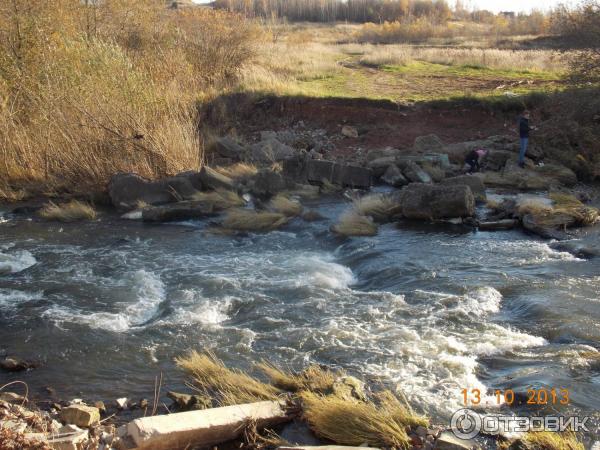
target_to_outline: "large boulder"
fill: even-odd
[[[207,166],[203,166],[199,174],[199,179],[201,183],[204,190],[215,190],[220,189],[231,190],[235,190],[235,185],[234,181],[230,178],[222,174]]]
[[[482,166],[485,170],[498,171],[502,170],[505,166],[507,162],[513,155],[510,151],[502,150],[490,150],[484,158],[482,162]]]
[[[468,186],[471,190],[474,196],[477,201],[486,201],[486,195],[485,186],[481,178],[467,175],[457,176],[458,177],[447,178],[441,181],[441,184],[444,185],[461,186],[460,185]]]
[[[538,173],[545,177],[548,177],[554,180],[558,183],[567,186],[572,186],[576,184],[578,180],[576,174],[570,169],[566,167],[558,165],[552,164],[546,164],[542,166],[536,166],[534,170]]]
[[[155,181],[151,181],[143,178],[138,175],[130,173],[121,173],[112,177],[109,183],[108,190],[111,201],[114,206],[119,209],[133,209],[139,201],[152,205],[163,204],[191,197],[197,191],[188,178],[181,176],[167,178]]]
[[[237,160],[242,159],[245,153],[245,149],[240,145],[232,138],[228,136],[217,138],[210,143],[207,149],[207,153],[211,154],[216,154],[224,158],[230,158],[233,160]]]
[[[261,169],[250,179],[249,186],[250,192],[257,197],[263,199],[267,199],[275,195],[280,192],[292,187],[288,181],[278,172],[268,169]]]
[[[405,218],[425,220],[441,219],[461,217],[470,217],[474,215],[475,209],[475,199],[469,187],[465,185],[433,185],[422,183],[412,183],[403,189],[400,196],[400,201],[402,208],[402,214]]]
[[[568,238],[568,234],[563,230],[574,225],[576,221],[574,217],[568,214],[551,211],[550,212],[530,213],[523,216],[522,222],[523,227],[533,233],[548,239],[555,239],[559,240]]]
[[[371,171],[367,168],[353,165],[336,163],[331,161],[317,160],[308,160],[306,163],[306,175],[309,182],[319,183],[327,181],[335,185],[357,188],[369,188],[371,185]]]
[[[401,187],[410,183],[403,175],[400,169],[396,165],[392,165],[388,167],[385,173],[380,179],[385,183],[395,187]]]
[[[420,136],[416,138],[413,147],[415,151],[419,152],[428,153],[437,152],[443,150],[444,144],[438,136],[434,134],[424,136]]]
[[[402,170],[403,174],[409,181],[417,183],[432,183],[432,177],[418,165],[414,162],[410,161],[402,165]]]
[[[392,156],[386,156],[388,157],[383,157],[372,160],[367,163],[367,167],[372,171],[372,175],[377,178],[382,176],[386,172],[390,166],[395,165],[396,157]]]
[[[248,159],[253,162],[264,163],[269,163],[282,161],[292,157],[297,153],[295,149],[285,144],[274,138],[269,138],[269,139],[259,142],[251,146],[249,150]]]
[[[442,152],[448,154],[451,162],[459,164],[463,164],[466,156],[470,151],[481,148],[494,152],[497,151],[507,151],[513,154],[519,150],[517,141],[513,138],[506,136],[492,136],[486,139],[462,142],[446,145]]]
[[[381,158],[390,157],[394,158],[399,157],[402,153],[402,150],[390,147],[386,147],[382,149],[375,149],[368,152],[366,158],[368,162]]]

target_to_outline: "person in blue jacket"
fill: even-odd
[[[525,168],[525,158],[529,142],[529,134],[531,130],[535,130],[535,127],[530,126],[529,122],[530,116],[530,111],[525,110],[519,120],[520,149],[519,158],[518,163],[521,168]]]

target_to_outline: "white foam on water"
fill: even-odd
[[[294,257],[288,262],[287,267],[295,276],[295,286],[302,286],[308,285],[328,289],[346,289],[356,281],[352,271],[347,267],[335,262],[330,258],[320,255],[303,256]]]
[[[32,300],[38,300],[43,298],[41,292],[31,292],[9,289],[0,289],[0,309],[7,310],[12,310],[16,308],[19,304],[25,303]]]
[[[395,311],[389,312],[381,305],[386,303],[384,294],[376,306],[369,304],[375,298],[366,296],[364,304],[357,306],[362,313],[352,315],[347,313],[325,323],[322,330],[314,330],[315,338],[323,347],[335,347],[346,352],[368,355],[382,355],[381,358],[366,358],[366,364],[356,361],[356,370],[369,375],[382,376],[398,383],[412,402],[425,407],[429,413],[448,415],[461,407],[461,389],[480,389],[483,400],[493,406],[496,402],[492,391],[486,396],[487,387],[478,377],[479,358],[502,354],[517,350],[546,345],[544,338],[534,336],[491,322],[488,316],[499,311],[503,296],[493,287],[485,286],[468,292],[463,295],[418,291],[418,303],[400,305]],[[354,292],[347,301],[354,302],[359,293]],[[343,301],[340,297],[337,306]]]
[[[33,255],[29,251],[21,250],[11,252],[5,251],[0,253],[0,274],[17,273],[35,265],[37,261]]]
[[[43,316],[47,317],[58,323],[71,322],[83,324],[95,329],[102,329],[117,332],[124,332],[136,327],[142,327],[157,314],[159,306],[165,299],[165,287],[159,277],[153,273],[142,270],[138,270],[129,277],[132,284],[132,290],[137,301],[128,305],[121,311],[117,313],[105,312],[91,312],[55,305],[44,312]]]
[[[180,292],[178,298],[173,299],[174,306],[176,309],[174,315],[165,319],[165,323],[192,324],[197,323],[209,327],[216,327],[229,319],[228,313],[231,307],[233,297],[225,297],[221,299],[212,298],[210,299],[203,297],[200,292],[193,290],[185,290]]]

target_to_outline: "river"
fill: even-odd
[[[245,369],[262,358],[297,370],[312,362],[338,367],[374,383],[401,387],[416,408],[443,423],[462,405],[462,389],[480,388],[491,409],[497,388],[525,392],[528,387],[569,389],[570,406],[556,408],[565,413],[596,414],[600,406],[600,259],[585,260],[551,249],[548,243],[517,231],[477,232],[453,225],[391,224],[383,226],[376,238],[338,239],[328,231],[330,221],[308,223],[296,220],[282,231],[228,238],[206,232],[209,221],[162,225],[145,225],[105,214],[99,221],[83,224],[50,223],[4,214],[0,224],[0,353],[41,361],[41,367],[19,375],[0,373],[0,384],[14,379],[26,380],[35,395],[42,395],[46,386],[54,388],[60,398],[110,399],[152,397],[155,377],[163,371],[167,388],[183,388],[184,379],[172,359],[190,349],[211,349],[229,365]],[[339,200],[323,199],[311,206],[333,221],[348,205]],[[534,411],[549,412],[550,406]],[[526,407],[514,406],[514,413]]]

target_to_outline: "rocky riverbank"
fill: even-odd
[[[319,366],[311,366],[301,372],[288,372],[264,362],[256,366],[270,382],[266,383],[245,373],[227,368],[212,355],[192,353],[177,360],[178,365],[188,373],[194,393],[187,394],[167,392],[172,404],[159,409],[160,383],[151,405],[146,400],[136,404],[124,399],[115,400],[115,413],[109,412],[103,402],[88,404],[80,399],[53,405],[45,411],[28,404],[28,396],[6,391],[0,392],[0,447],[4,450],[22,449],[49,450],[181,450],[190,448],[301,449],[351,450],[361,448],[428,450],[466,450],[497,445],[509,449],[579,449],[581,445],[571,436],[555,436],[556,446],[538,444],[544,441],[543,432],[534,438],[528,434],[507,438],[503,436],[481,438],[476,440],[458,439],[447,425],[432,425],[429,419],[414,412],[400,385],[393,390],[366,384],[357,378]],[[135,418],[124,423],[118,416],[128,410],[136,410]]]
[[[319,219],[304,209],[302,202],[324,195],[341,195],[352,201],[347,214],[331,227],[332,232],[344,235],[371,235],[377,232],[377,223],[410,221],[449,221],[485,231],[519,228],[545,238],[565,240],[574,236],[574,230],[596,224],[600,215],[594,205],[599,203],[598,189],[580,183],[574,171],[556,161],[545,157],[542,149],[535,147],[530,151],[524,168],[517,166],[518,146],[514,138],[500,136],[446,145],[436,135],[419,136],[410,149],[385,148],[369,150],[349,158],[336,157],[332,137],[323,130],[300,130],[263,131],[244,141],[227,136],[212,139],[206,156],[213,166],[206,165],[198,172],[187,172],[155,181],[146,180],[135,174],[116,174],[107,186],[106,192],[94,195],[91,200],[98,205],[107,205],[121,212],[123,218],[151,222],[165,222],[209,218],[214,225],[213,229],[229,232],[267,231],[283,227],[295,217],[310,220]],[[93,219],[97,216],[86,203],[46,204],[39,214],[42,218],[61,220]],[[467,153],[479,147],[488,150],[479,173],[464,175],[463,162]],[[340,136],[359,136],[359,130],[345,125],[340,132]],[[32,212],[37,208],[17,207],[14,212]],[[368,194],[369,189],[380,185],[379,194]],[[488,202],[487,193],[493,194]]]

